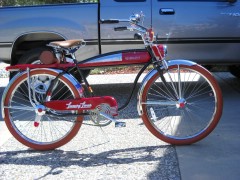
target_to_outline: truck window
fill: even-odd
[[[47,5],[51,5],[62,4],[79,3],[98,3],[99,0],[32,0],[28,1],[24,0],[0,0],[0,7],[13,6],[19,7],[20,6],[30,6]]]

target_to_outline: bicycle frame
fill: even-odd
[[[113,52],[95,56],[77,63],[77,67],[82,68],[92,68],[101,67],[114,66],[129,65],[133,65],[144,64],[148,63],[151,59],[152,58],[149,52],[145,49],[129,49],[131,50],[126,50]],[[32,69],[41,68],[54,68],[63,69],[65,70],[72,67],[76,67],[75,63],[63,63],[57,64],[59,63],[56,63],[52,64],[21,64],[7,67],[6,70],[12,71],[25,70],[28,68]],[[73,59],[74,62],[77,59]]]
[[[70,72],[72,70],[77,68],[84,81],[88,88],[90,95],[91,93],[91,87],[86,79],[81,74],[81,70],[86,68],[114,66],[140,64],[144,66],[142,68],[136,76],[135,80],[134,80],[132,89],[128,99],[127,99],[125,104],[121,107],[117,109],[117,104],[115,99],[107,97],[99,98],[98,96],[96,99],[92,93],[92,98],[95,100],[89,99],[90,100],[84,99],[74,100],[61,102],[57,101],[46,102],[45,105],[47,107],[56,110],[91,110],[96,108],[97,104],[103,103],[103,99],[105,98],[105,101],[112,105],[113,109],[119,111],[125,108],[129,103],[131,99],[137,83],[139,78],[146,68],[151,64],[152,64],[153,60],[150,53],[145,49],[134,49],[130,50],[117,51],[96,56],[77,63],[57,64],[58,63],[48,65],[44,64],[28,64],[16,65],[7,67],[7,70],[12,71],[30,71],[33,69],[43,68],[62,69],[63,71],[59,74],[58,78],[63,75]],[[54,80],[50,86],[46,94],[49,96],[51,95],[51,89],[54,85]],[[54,105],[54,103],[61,104],[57,109]],[[92,106],[81,106],[85,104],[92,104]],[[71,108],[69,108],[68,104],[71,104]],[[117,112],[112,114],[117,115]],[[28,74],[29,79],[29,73]]]
[[[138,73],[133,83],[133,86],[129,96],[125,103],[122,107],[118,108],[116,100],[114,98],[102,97],[107,99],[104,100],[113,106],[112,107],[116,112],[112,113],[114,116],[118,114],[117,111],[120,111],[127,107],[131,99],[137,83],[141,75],[147,67],[151,64],[153,64],[154,69],[159,73],[163,83],[166,84],[164,77],[161,75],[164,69],[167,69],[169,65],[173,66],[174,65],[184,64],[188,66],[191,66],[195,64],[194,62],[183,60],[175,60],[167,62],[167,61],[161,59],[159,60],[156,59],[156,51],[162,51],[162,54],[164,54],[163,45],[158,45],[153,47],[148,46],[144,49],[133,49],[127,50],[117,51],[96,56],[79,62],[75,59],[71,60],[75,63],[61,63],[47,64],[27,64],[11,66],[7,67],[7,70],[12,71],[25,70],[29,69],[29,71],[32,69],[44,68],[48,68],[59,69],[63,70],[58,77],[66,73],[70,73],[73,69],[77,69],[78,72],[87,86],[87,89],[92,98],[94,95],[92,89],[87,80],[82,74],[81,70],[90,68],[103,67],[117,66],[126,65],[143,65],[142,69]],[[56,103],[62,103],[58,101],[46,102],[45,106],[55,110],[69,110],[68,105],[69,104],[76,108],[71,108],[71,110],[93,110],[99,104],[103,103],[103,100],[100,98],[96,98],[93,100],[97,103],[91,103],[94,102],[90,99],[85,99],[70,101],[65,101],[56,109],[54,105]],[[144,88],[145,84],[145,80],[151,78],[153,73],[148,73],[144,79],[140,88],[140,92]],[[54,85],[54,81],[49,88],[46,94],[51,95],[51,89]],[[85,104],[94,104],[91,106],[81,106]],[[141,114],[141,110],[137,109],[140,116]],[[74,58],[73,54],[70,55]],[[77,85],[78,87],[81,85]]]

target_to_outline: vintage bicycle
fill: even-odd
[[[139,78],[142,73],[150,66],[152,68],[144,78],[139,89],[137,110],[145,125],[152,134],[161,140],[171,144],[179,145],[192,144],[202,139],[211,133],[218,123],[221,117],[223,105],[221,89],[213,75],[203,67],[191,61],[182,59],[172,60],[164,60],[167,53],[167,47],[163,45],[154,43],[155,37],[152,28],[146,28],[140,23],[144,14],[135,14],[126,20],[113,19],[107,20],[101,20],[102,25],[105,23],[110,24],[124,22],[129,22],[128,26],[120,27],[116,27],[114,31],[121,31],[125,30],[136,31],[141,36],[146,49],[133,49],[113,52],[100,55],[78,62],[74,55],[77,50],[85,46],[85,40],[71,40],[52,42],[47,45],[52,51],[44,51],[40,57],[42,64],[28,64],[9,66],[6,70],[19,72],[12,79],[4,91],[2,98],[2,114],[7,126],[9,130],[16,139],[23,144],[31,148],[38,150],[49,150],[57,148],[69,142],[78,132],[85,117],[89,117],[96,126],[104,126],[114,122],[116,127],[124,127],[126,122],[120,122],[117,118],[118,113],[126,107],[130,101]],[[139,64],[143,66],[136,76],[131,93],[123,106],[119,108],[117,102],[114,97],[108,96],[96,96],[83,73],[84,69],[99,67],[104,67],[126,65],[133,65]],[[81,77],[81,81],[74,77],[73,74],[77,74]]]

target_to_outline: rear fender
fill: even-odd
[[[27,74],[27,71],[21,71],[12,78],[7,86],[4,91],[2,97],[1,105],[2,109],[2,114],[3,118],[5,117],[4,110],[4,101],[6,97],[7,93],[12,85],[16,80],[17,79],[21,76]],[[70,74],[65,73],[64,75],[63,73],[63,77],[70,81],[72,84],[78,91],[80,97],[83,97],[83,88],[81,84]],[[39,68],[31,70],[31,72],[38,71],[38,70],[42,70],[51,71],[58,74],[62,72],[63,71],[58,69],[44,68]]]

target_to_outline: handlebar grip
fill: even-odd
[[[111,19],[107,20],[101,19],[100,22],[100,24],[114,24],[119,23],[119,20],[115,19]]]
[[[116,27],[115,26],[114,31],[122,31],[127,30],[129,29],[125,26],[121,27]]]

